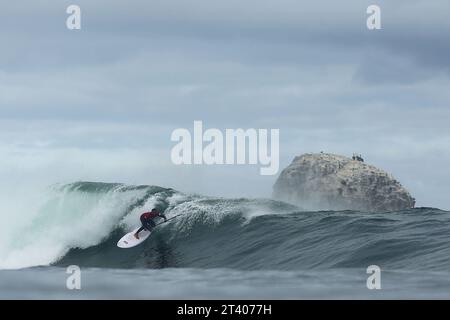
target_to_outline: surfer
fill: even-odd
[[[166,216],[161,213],[155,208],[153,208],[150,212],[146,212],[141,215],[140,218],[142,225],[133,236],[137,239],[139,239],[139,235],[138,235],[141,231],[146,230],[151,231],[156,225],[156,224],[153,220],[154,218],[159,217],[163,218],[165,222],[167,220]]]

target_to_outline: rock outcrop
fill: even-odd
[[[358,155],[352,159],[344,156],[324,153],[317,154],[306,154],[296,157],[290,165],[282,171],[274,186],[273,197],[277,199],[296,204],[305,209],[314,210],[356,210],[376,212],[385,211],[395,211],[414,207],[416,201],[401,184],[389,174],[371,165],[366,164]]]

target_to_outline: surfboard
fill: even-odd
[[[117,245],[120,248],[131,248],[136,246],[143,242],[150,236],[151,232],[146,230],[141,231],[139,234],[139,239],[135,239],[134,235],[137,231],[140,228],[137,228],[123,236],[118,242]],[[167,222],[181,215],[176,215],[164,221],[156,224],[155,227]]]
[[[136,246],[143,242],[150,236],[151,232],[146,230],[141,231],[139,234],[139,239],[136,239],[134,235],[139,228],[137,228],[123,236],[118,242],[117,245],[120,248],[131,248]]]

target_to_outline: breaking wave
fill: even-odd
[[[265,199],[228,199],[185,194],[172,189],[153,186],[131,186],[120,184],[85,182],[77,182],[67,185],[52,187],[30,219],[3,239],[0,248],[0,268],[11,269],[42,265],[65,266],[71,264],[88,267],[113,268],[233,268],[247,270],[288,270],[366,267],[374,263],[386,269],[431,270],[447,270],[450,266],[450,212],[429,208],[419,208],[396,212],[368,213],[349,211],[332,211],[306,212],[297,207],[282,202]],[[168,217],[180,216],[157,228],[152,236],[141,245],[131,249],[120,249],[115,246],[122,235],[139,225],[139,214],[155,206],[163,209]]]

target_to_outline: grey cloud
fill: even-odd
[[[61,160],[66,149],[76,149],[73,154],[91,156],[98,151],[83,172],[82,177],[119,179],[114,169],[95,175],[97,161],[114,158],[109,167],[119,166],[121,159],[132,162],[124,165],[133,177],[128,181],[144,183],[150,176],[145,172],[139,180],[139,170],[158,170],[138,161],[137,169],[132,168],[133,157],[154,152],[166,159],[171,146],[170,131],[179,127],[191,127],[194,120],[204,120],[205,126],[218,128],[251,127],[280,128],[282,161],[285,166],[297,153],[323,150],[347,154],[363,152],[369,160],[393,172],[418,194],[419,203],[449,207],[450,203],[439,199],[437,185],[450,177],[449,172],[437,175],[433,168],[420,166],[429,160],[439,166],[450,158],[445,149],[450,133],[448,127],[450,95],[448,91],[450,68],[449,20],[450,4],[446,1],[378,1],[382,9],[383,30],[367,31],[365,10],[372,1],[236,1],[176,0],[170,1],[79,1],[83,14],[82,31],[71,31],[65,28],[65,8],[73,1],[35,1],[26,5],[11,2],[3,4],[0,13],[0,115],[1,121],[0,144],[12,144],[31,155],[37,149]],[[224,195],[232,195],[236,178],[241,182],[239,194],[268,195],[273,177],[259,177],[255,168],[175,168],[161,165],[156,182],[193,191],[223,190]],[[77,179],[76,160],[72,160],[69,171],[59,176]],[[51,164],[55,162],[42,160],[42,169]],[[182,184],[176,178],[186,176]],[[195,184],[201,174],[203,182]]]

